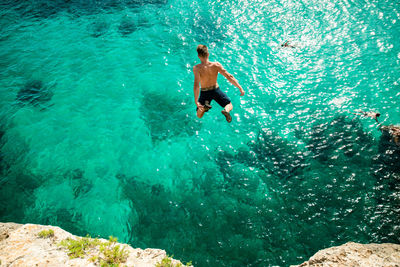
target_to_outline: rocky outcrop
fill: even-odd
[[[96,266],[100,266],[96,258],[104,256],[104,245],[101,253],[101,245],[94,246],[81,257],[73,258],[69,257],[70,252],[67,248],[60,245],[61,240],[82,240],[82,238],[73,235],[65,231],[58,227],[29,224],[0,223],[0,266]],[[111,248],[118,247],[121,251],[123,248],[126,258],[120,266],[141,266],[139,267],[155,266],[163,260],[167,259],[174,266],[182,266],[180,261],[168,258],[164,250],[156,249],[136,249],[124,244],[115,243],[102,239],[94,239],[90,238],[90,240],[96,240],[97,244],[111,244]]]
[[[100,252],[101,245],[90,249],[81,257],[72,258],[68,255],[71,252],[64,246],[60,245],[61,241],[66,240],[82,240],[82,238],[71,234],[58,227],[29,224],[0,223],[0,266],[93,266],[99,266],[99,262],[93,259],[98,256],[102,257],[104,252]],[[294,266],[302,267],[311,266],[315,267],[358,266],[363,267],[396,266],[400,266],[400,245],[394,244],[362,244],[350,242],[343,245],[320,250],[306,262]],[[126,258],[120,266],[135,266],[144,267],[155,266],[163,261],[167,260],[165,266],[183,266],[180,261],[168,258],[164,250],[156,249],[136,249],[126,244],[112,243],[112,248],[119,247],[126,252]],[[103,239],[94,239],[90,238],[90,240],[95,240],[99,244],[110,244],[110,241]],[[39,233],[52,233],[50,234],[41,234]]]
[[[0,223],[0,242],[9,237],[9,233],[22,226],[21,224],[9,223]]]
[[[340,246],[324,249],[319,251],[307,261],[297,266],[301,267],[312,266],[318,267],[339,266],[350,266],[354,267],[358,266],[363,267],[381,267],[379,266],[391,267],[400,266],[400,245],[396,244],[362,244],[350,242]]]

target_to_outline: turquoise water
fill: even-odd
[[[380,111],[383,124],[400,124],[400,4],[395,1],[277,1],[113,1],[36,1],[1,1],[0,38],[0,131],[1,135],[0,221],[10,221],[57,225],[76,234],[106,237],[111,234],[135,247],[165,249],[167,253],[185,262],[190,260],[197,266],[259,266],[299,264],[320,249],[349,242],[400,242],[399,150],[384,138],[371,119],[359,118],[347,112],[359,109]],[[227,124],[217,105],[200,120],[194,115],[192,66],[198,62],[195,48],[199,43],[208,44],[212,60],[220,61],[239,81],[247,93],[241,98],[238,90],[220,77],[218,82],[231,98],[234,106],[232,124]],[[298,47],[279,50],[280,44],[287,40]]]

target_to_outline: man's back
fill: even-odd
[[[217,83],[217,79],[219,70],[221,65],[217,62],[205,62],[207,63],[202,63],[195,66],[195,69],[199,72],[200,76],[200,83],[202,88],[210,87],[216,85]]]
[[[210,62],[209,57],[208,48],[204,45],[199,45],[197,48],[198,56],[201,62],[202,63],[193,67],[194,79],[194,87],[193,85],[194,98],[197,108],[197,115],[200,119],[211,107],[210,104],[213,99],[224,109],[221,112],[229,123],[233,120],[229,112],[231,111],[233,107],[230,99],[225,93],[221,91],[217,83],[218,72],[222,74],[226,79],[240,90],[242,96],[244,95],[244,91],[235,78],[224,69],[220,63],[216,62]],[[199,84],[201,86],[201,92]]]

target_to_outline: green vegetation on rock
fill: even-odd
[[[156,264],[156,267],[177,267],[192,266],[192,263],[190,262],[185,265],[184,265],[180,263],[174,264],[171,257],[165,256],[167,257],[163,258],[161,262]]]
[[[38,233],[38,236],[41,238],[47,238],[54,237],[54,231],[51,229],[47,230],[44,230]]]
[[[97,239],[93,239],[88,236],[82,238],[74,239],[68,238],[60,242],[59,245],[68,249],[68,254],[71,259],[76,258],[82,258],[86,255],[86,251],[95,247],[101,244],[101,241]]]
[[[81,238],[75,239],[69,238],[61,241],[59,244],[61,246],[67,248],[69,257],[71,258],[83,258],[86,256],[90,255],[89,261],[100,264],[100,266],[104,267],[109,266],[118,266],[122,263],[126,262],[128,257],[128,253],[125,248],[117,244],[117,238],[110,236],[108,241],[104,242],[96,238],[94,239],[89,236]]]
[[[104,256],[104,258],[100,258],[100,262],[101,266],[119,266],[120,263],[126,262],[126,261],[128,257],[128,253],[129,252],[125,251],[125,247],[121,248],[121,246],[116,244],[117,240],[117,238],[112,238],[114,237],[110,236],[109,241],[101,244],[100,247],[100,251]]]

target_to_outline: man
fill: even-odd
[[[378,117],[380,117],[380,113],[374,112],[372,112],[358,111],[358,113],[354,113],[352,114],[359,115],[360,115],[364,117],[368,117],[373,119],[377,122],[382,133],[386,133],[385,132],[391,137],[391,141],[395,143],[398,146],[400,146],[400,126],[389,125],[389,126],[382,125],[378,120]]]
[[[197,114],[198,118],[202,118],[205,112],[207,112],[211,108],[210,104],[213,99],[224,109],[221,112],[225,117],[229,124],[232,120],[230,113],[233,107],[230,99],[225,93],[221,91],[217,83],[218,73],[222,74],[228,81],[240,90],[240,94],[242,97],[245,93],[243,89],[235,78],[225,70],[219,62],[210,62],[208,48],[204,45],[198,45],[197,49],[199,60],[200,58],[201,63],[193,67],[194,76],[194,97],[197,108]],[[201,93],[200,91],[199,82],[201,86]]]
[[[380,113],[374,112],[367,112],[360,110],[356,113],[353,113],[351,114],[360,115],[364,117],[368,117],[373,119],[379,124],[380,124],[377,118],[380,116]]]
[[[296,48],[296,46],[289,44],[289,41],[284,42],[286,43],[281,44],[281,47],[294,48]]]

